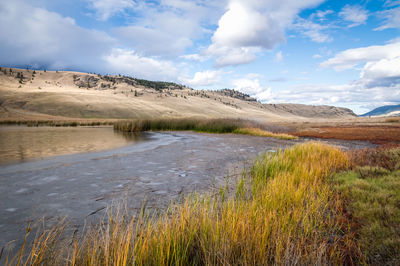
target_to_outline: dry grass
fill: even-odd
[[[275,133],[258,128],[239,128],[234,131],[233,132],[233,133],[238,134],[251,135],[255,136],[270,137],[275,138],[288,140],[297,139],[297,137],[292,135],[281,133]]]
[[[284,139],[296,139],[297,137],[291,135],[275,133],[263,130],[261,125],[251,121],[238,119],[207,119],[203,120],[195,119],[160,119],[158,120],[138,120],[118,122],[114,124],[114,129],[117,130],[129,132],[154,131],[184,131],[189,130],[197,132],[214,133],[229,133],[249,135],[269,137]]]
[[[400,117],[391,117],[393,118],[389,118],[384,121],[387,123],[400,123]]]
[[[233,194],[228,195],[227,187],[221,189],[218,194],[206,196],[193,195],[187,198],[180,204],[171,206],[165,213],[155,216],[147,216],[144,210],[138,215],[132,217],[120,209],[116,211],[111,210],[107,219],[98,226],[85,231],[80,237],[70,237],[72,244],[63,246],[58,252],[62,257],[56,256],[57,262],[49,261],[58,265],[219,265],[314,264],[356,264],[362,260],[352,229],[352,224],[344,212],[343,203],[330,185],[329,177],[332,173],[341,169],[346,169],[351,165],[348,156],[339,150],[319,143],[309,143],[295,146],[284,151],[266,154],[259,158],[238,183]],[[36,256],[36,249],[32,249],[28,255],[19,264],[30,263],[29,258]],[[47,257],[52,253],[42,253],[38,264],[47,264]]]

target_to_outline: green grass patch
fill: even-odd
[[[398,159],[400,155],[400,148],[384,149],[383,148],[359,151],[357,156],[353,156],[358,165],[363,166],[354,166],[352,171],[341,173],[334,176],[334,180],[337,184],[337,188],[349,202],[349,209],[351,213],[359,222],[359,243],[362,251],[365,255],[368,264],[377,265],[400,265],[400,162]],[[368,154],[368,160],[364,160]]]

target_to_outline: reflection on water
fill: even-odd
[[[0,126],[0,164],[5,164],[18,162],[36,158],[41,158],[51,156],[104,150],[121,147],[130,143],[144,141],[147,137],[142,134],[135,134],[123,133],[114,131],[112,127],[36,127],[14,126]]]

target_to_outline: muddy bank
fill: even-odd
[[[193,191],[209,191],[225,183],[225,177],[238,175],[243,167],[250,162],[260,153],[290,146],[308,139],[303,139],[290,141],[259,137],[238,135],[222,135],[173,132],[169,133],[150,133],[150,140],[121,148],[108,151],[53,157],[38,161],[22,163],[0,167],[0,247],[13,239],[22,239],[28,219],[45,216],[51,219],[66,215],[72,226],[81,226],[85,220],[95,221],[104,214],[105,208],[113,202],[127,198],[129,209],[139,210],[142,202],[146,198],[147,207],[155,209],[164,208],[171,201]],[[354,149],[368,147],[370,143],[351,141],[325,141],[339,146],[345,149]]]

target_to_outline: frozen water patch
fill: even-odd
[[[26,188],[22,188],[18,189],[15,193],[17,194],[21,194],[26,192],[29,190]]]

